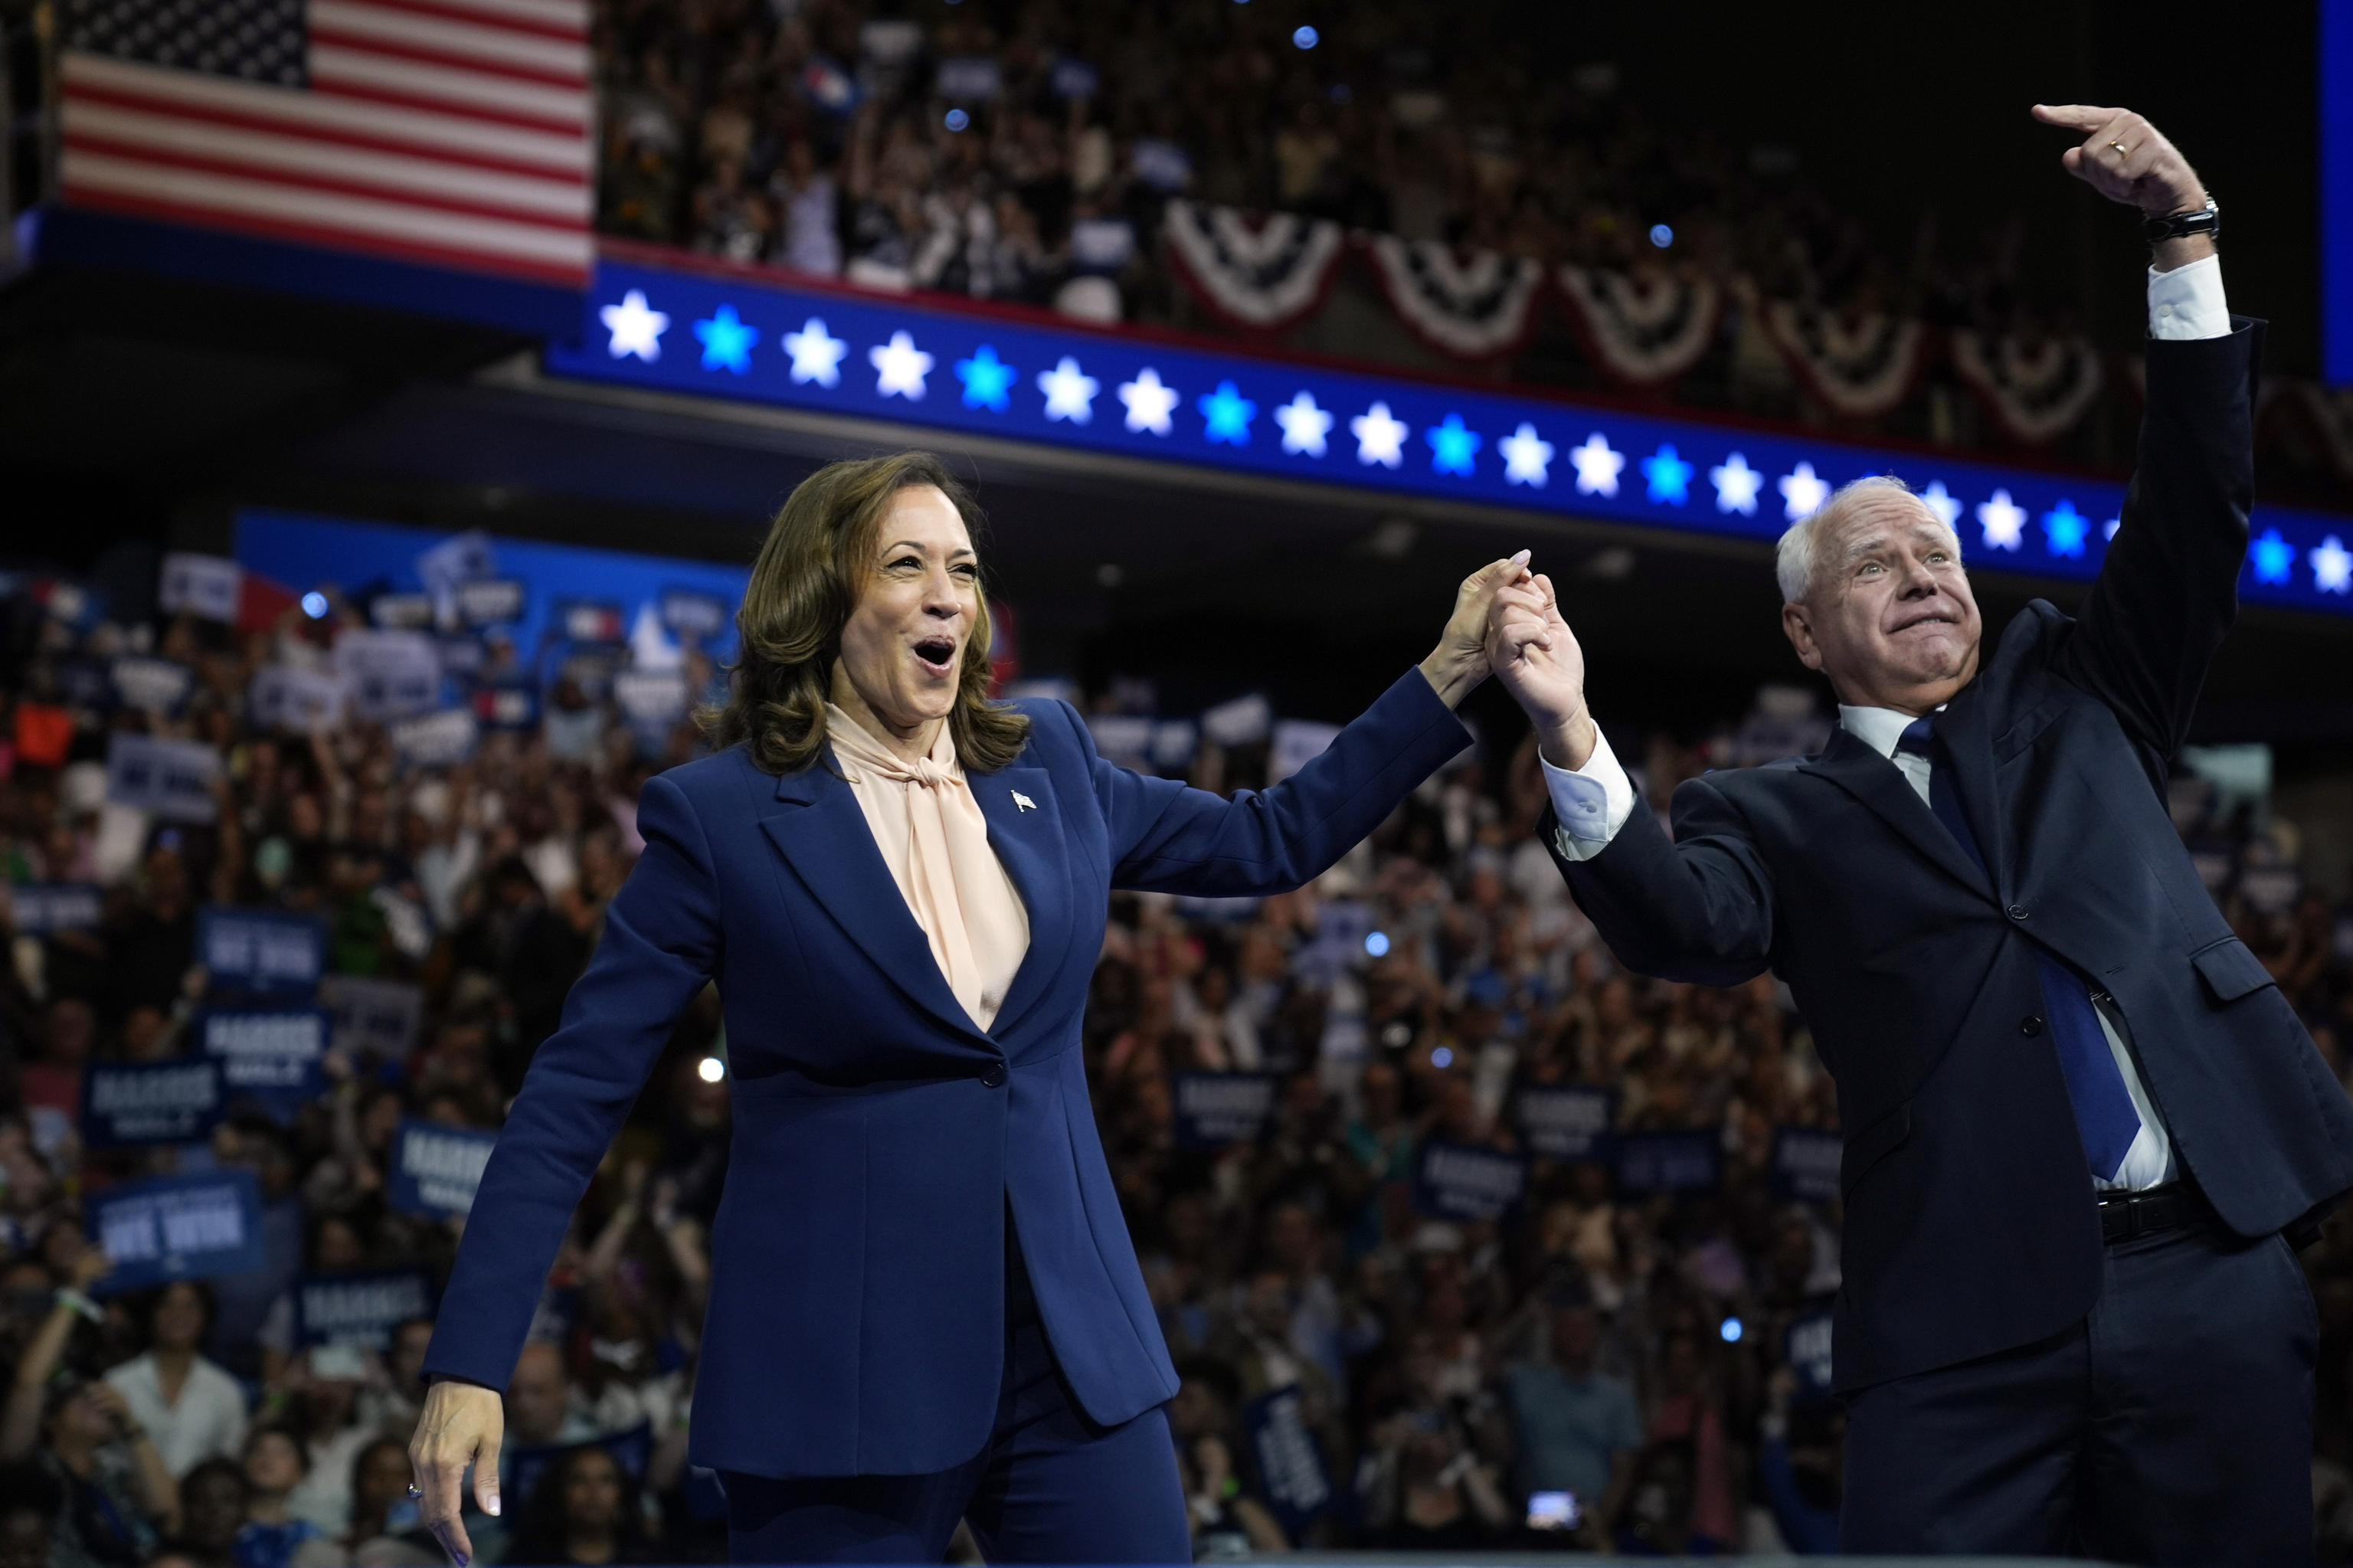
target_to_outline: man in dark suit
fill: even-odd
[[[2063,162],[2107,197],[2142,209],[2154,245],[2147,407],[2137,474],[2098,579],[2073,618],[2036,600],[1987,649],[1954,529],[1894,479],[1859,481],[1788,532],[1779,551],[1784,626],[1801,660],[1831,682],[1841,725],[1819,757],[1687,781],[1674,795],[1672,841],[1635,796],[1586,708],[1582,657],[1543,579],[1503,594],[1491,620],[1491,661],[1535,722],[1555,810],[1541,830],[1577,900],[1628,966],[1672,980],[1728,986],[1768,969],[1787,981],[1838,1085],[1844,1125],[1845,1281],[1835,1309],[1835,1380],[1850,1405],[1842,1543],[1849,1552],[2071,1552],[2146,1563],[2309,1562],[2314,1308],[2292,1247],[2353,1181],[2353,1109],[2261,962],[2230,932],[2169,823],[2164,788],[2211,659],[2233,619],[2252,493],[2251,417],[2262,325],[2227,316],[2211,236],[2218,217],[2192,168],[2147,121],[2121,110],[2037,107],[2037,118],[2086,136]]]

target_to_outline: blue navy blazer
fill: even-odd
[[[712,1236],[713,1279],[698,1368],[690,1455],[696,1465],[776,1477],[931,1473],[970,1459],[992,1432],[1001,1380],[1008,1202],[1053,1351],[1087,1415],[1116,1425],[1167,1401],[1177,1386],[1096,1132],[1079,1046],[1113,887],[1207,895],[1259,895],[1303,885],[1365,837],[1422,780],[1466,746],[1469,735],[1418,671],[1409,671],[1316,758],[1283,784],[1228,799],[1108,764],[1068,704],[1025,701],[1030,738],[1013,766],[967,777],[1029,918],[1030,944],[991,1029],[979,1030],[955,1000],[882,859],[851,789],[829,765],[773,777],[736,747],[649,779],[638,804],[645,853],[609,906],[604,939],[533,1064],[480,1181],[425,1370],[503,1389],[577,1202],[686,1006],[708,980],[721,991],[734,1081],[731,1170]]]

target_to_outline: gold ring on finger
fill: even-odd
[[[2112,140],[2108,144],[2118,154],[2121,158],[2129,156],[2130,150],[2119,141]]]

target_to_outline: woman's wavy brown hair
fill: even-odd
[[[823,755],[827,735],[827,706],[842,631],[874,567],[875,543],[883,514],[898,492],[914,486],[934,486],[948,498],[976,541],[986,522],[976,502],[936,456],[923,450],[830,463],[796,487],[776,515],[754,567],[736,620],[741,644],[726,706],[703,708],[696,717],[717,746],[744,745],[759,768],[779,776],[803,770]],[[955,702],[948,721],[958,758],[968,770],[994,771],[1014,761],[1028,742],[1029,720],[1018,711],[988,699],[992,623],[985,588],[976,582],[978,613],[962,652]]]

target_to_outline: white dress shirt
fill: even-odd
[[[1630,780],[1597,726],[1595,750],[1583,768],[1571,771],[1543,761],[1543,770],[1559,826],[1555,842],[1564,859],[1577,863],[1601,853],[1630,817],[1638,803]],[[2186,340],[2227,335],[2232,329],[2217,258],[2210,257],[2168,271],[2148,271],[2149,335],[2159,339]],[[2108,1012],[2095,1007],[2104,1033],[2140,1120],[2140,1129],[2113,1180],[2094,1181],[2102,1189],[2143,1190],[2172,1179],[2176,1172],[2168,1136]],[[1889,758],[1926,802],[1930,768],[1927,758],[1896,752],[1896,741],[1913,716],[1893,710],[1841,705],[1841,726]]]
[[[176,1479],[204,1459],[216,1457],[237,1458],[247,1425],[247,1404],[242,1385],[222,1367],[200,1355],[195,1357],[175,1401],[166,1401],[153,1351],[108,1370],[102,1379],[121,1395],[134,1420],[148,1432],[167,1468]]]

